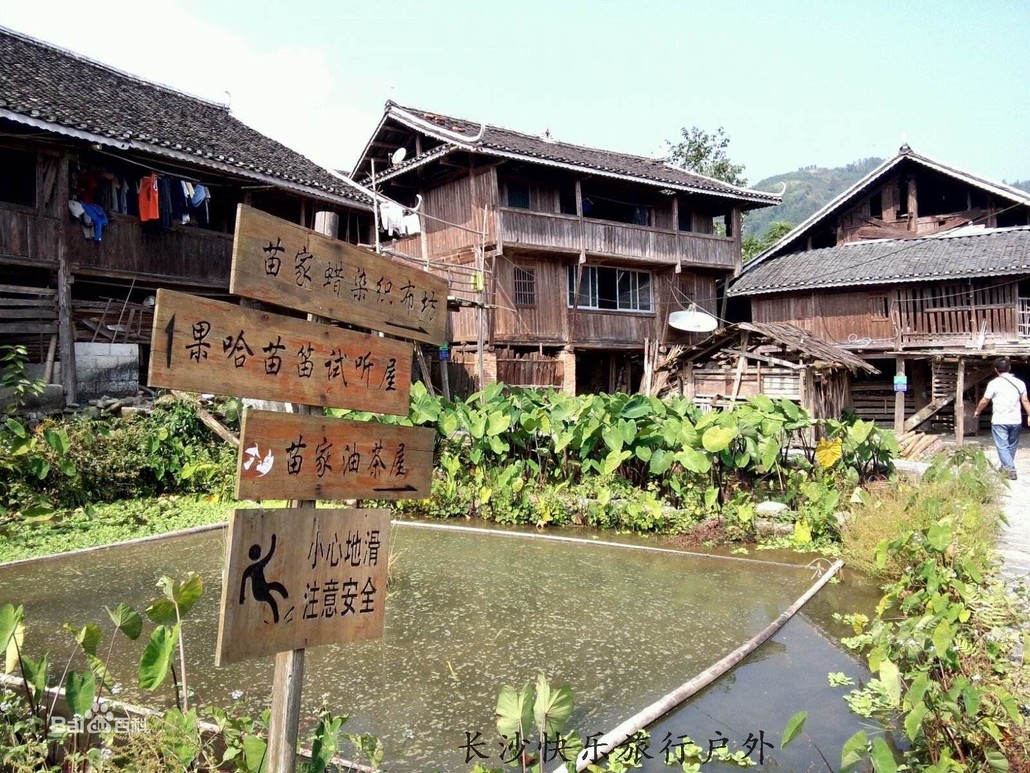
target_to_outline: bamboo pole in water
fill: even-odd
[[[607,754],[640,730],[646,727],[713,682],[750,654],[775,633],[821,589],[844,565],[843,561],[838,560],[800,597],[785,611],[755,636],[717,662],[662,698],[623,722],[600,738],[597,744],[592,744],[581,752],[576,761],[576,770],[581,771]],[[565,765],[554,768],[553,773],[565,773]]]

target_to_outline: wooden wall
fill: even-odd
[[[423,192],[422,212],[439,220],[423,218],[424,234],[405,237],[395,241],[393,247],[409,255],[425,259],[423,244],[427,247],[429,258],[443,259],[471,249],[483,241],[479,234],[486,223],[486,244],[494,244],[497,239],[496,213],[498,198],[496,168],[491,166],[473,170],[469,176],[460,178]]]
[[[753,321],[761,323],[786,322],[808,330],[830,342],[866,349],[894,350],[899,338],[903,346],[944,346],[976,341],[982,333],[986,340],[1020,340],[1020,304],[1016,282],[979,280],[971,286],[965,282],[910,284],[865,290],[811,292],[797,295],[781,294],[753,297],[751,303]]]
[[[893,291],[872,291],[862,290],[851,292],[823,291],[796,295],[778,294],[752,298],[752,319],[757,323],[788,323],[812,332],[828,342],[846,345],[869,339],[871,344],[882,344],[882,348],[894,348],[895,329],[890,319],[881,312],[890,310],[894,295]]]

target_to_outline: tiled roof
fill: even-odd
[[[137,77],[66,50],[0,27],[0,117],[123,149],[135,149],[290,188],[312,196],[348,204],[370,204],[370,198],[357,185],[342,180],[314,162],[235,119],[225,105],[207,101]]]
[[[780,197],[771,193],[740,188],[721,181],[671,166],[662,160],[569,144],[504,128],[399,105],[388,101],[383,121],[393,119],[417,131],[463,149],[503,156],[519,158],[539,163],[587,170],[604,175],[625,178],[656,185],[709,193],[751,203],[750,208],[780,203]]]
[[[787,233],[779,240],[761,253],[745,267],[746,271],[764,261],[786,252],[789,245],[808,234],[827,218],[851,206],[864,195],[868,194],[869,188],[876,182],[885,178],[902,164],[912,164],[941,173],[1014,204],[1030,207],[1030,194],[1007,184],[992,181],[970,172],[917,153],[906,144],[902,146],[897,155],[887,160],[830,201],[819,210]]]
[[[862,285],[877,285],[924,281],[1030,274],[1030,226],[1000,229],[968,228],[933,236],[906,240],[882,240],[851,243],[839,246],[781,255],[748,269],[730,286],[729,295],[740,296]]]

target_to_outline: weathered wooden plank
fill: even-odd
[[[426,498],[430,496],[435,429],[404,427],[311,415],[299,415],[247,409],[245,413],[241,435],[236,494],[236,499],[317,499],[326,500]]]
[[[446,311],[447,282],[440,278],[240,204],[238,212],[229,291],[243,296],[300,310],[400,337],[437,344],[443,343]]]
[[[412,356],[411,343],[240,307],[231,304],[162,289],[158,291],[153,323],[150,365],[150,386],[316,405],[407,415]]]
[[[269,654],[334,643],[375,639],[382,635],[385,608],[390,529],[389,510],[255,509],[237,511],[230,517],[216,656],[216,666]]]
[[[30,307],[41,308],[54,308],[54,301],[52,297],[29,298],[12,298],[0,296],[0,308]]]
[[[0,284],[0,293],[8,293],[11,295],[40,295],[53,297],[57,291],[51,290],[48,288],[28,288],[24,287],[20,284]]]
[[[56,332],[56,324],[44,324],[46,323],[33,324],[25,321],[24,323],[9,323],[11,324],[0,323],[0,335],[37,334],[43,334],[48,335]]]
[[[24,319],[47,320],[55,320],[57,316],[56,310],[51,306],[47,307],[27,308],[4,308],[0,303],[0,319]]]

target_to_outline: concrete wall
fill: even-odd
[[[80,402],[105,396],[114,397],[134,396],[139,388],[139,346],[135,344],[117,344],[77,342],[75,346],[75,353],[79,398]]]

